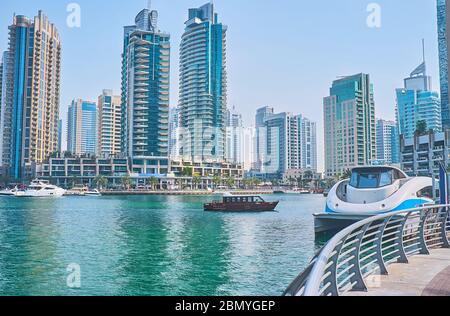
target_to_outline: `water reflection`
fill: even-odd
[[[325,201],[319,196],[286,196],[268,198],[281,199],[278,213],[250,214],[205,213],[202,209],[203,203],[210,201],[213,197],[193,197],[171,196],[78,198],[74,197],[52,200],[0,199],[0,293],[8,295],[279,295],[294,278],[306,267],[316,251],[325,243],[325,239],[314,241],[313,219],[312,214],[321,210]],[[80,264],[82,275],[81,289],[69,289],[66,283],[66,267],[71,263]]]

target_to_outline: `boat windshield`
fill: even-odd
[[[224,197],[224,202],[227,203],[261,203],[265,201],[260,197],[258,196],[234,196],[232,197]]]
[[[391,185],[393,182],[394,177],[392,169],[388,169],[357,169],[352,172],[352,176],[350,182],[350,186],[361,189],[379,188]]]

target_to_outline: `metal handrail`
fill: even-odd
[[[450,248],[450,205],[430,205],[422,207],[383,214],[367,218],[348,227],[336,234],[322,249],[302,274],[297,277],[288,288],[283,295],[288,296],[338,296],[350,291],[367,291],[366,278],[377,272],[382,275],[388,275],[387,266],[392,263],[408,263],[408,258],[417,254],[429,255],[432,248]]]

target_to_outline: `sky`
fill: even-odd
[[[404,78],[422,61],[422,51],[421,40],[425,38],[428,73],[433,77],[433,88],[439,92],[436,0],[323,0],[319,1],[301,0],[214,0],[220,21],[228,26],[227,43],[228,105],[243,114],[244,122],[247,126],[253,125],[256,108],[267,105],[273,106],[277,112],[300,113],[318,123],[318,135],[319,169],[323,170],[323,121],[322,100],[328,95],[331,84],[337,77],[364,72],[370,74],[375,90],[376,116],[385,119],[395,119],[395,89],[402,87]],[[95,101],[103,89],[113,89],[116,94],[120,93],[121,62],[123,26],[134,24],[134,18],[140,10],[147,6],[147,0],[71,0],[0,0],[0,51],[7,49],[8,29],[14,13],[31,17],[36,15],[38,10],[43,10],[59,30],[63,47],[61,93],[61,117],[66,120],[68,104],[75,98]],[[178,104],[178,62],[180,40],[187,17],[188,8],[198,7],[208,0],[152,0],[152,8],[159,11],[159,28],[171,34],[172,55],[171,62],[171,107]],[[67,7],[72,2],[79,4],[81,9],[81,28],[70,28],[66,22],[68,16]],[[381,9],[380,27],[369,27],[367,21],[370,14],[367,7],[374,2]]]

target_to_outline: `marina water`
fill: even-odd
[[[203,203],[210,202],[215,198],[210,196],[132,196],[83,198],[79,197],[66,197],[58,199],[34,199],[0,198],[0,293],[4,295],[274,295],[280,295],[294,278],[304,269],[321,245],[314,240],[314,228],[312,214],[323,210],[326,199],[319,195],[268,195],[265,200],[281,200],[276,212],[260,213],[208,213],[203,211]],[[68,286],[69,266],[79,266],[81,286],[75,289]]]

